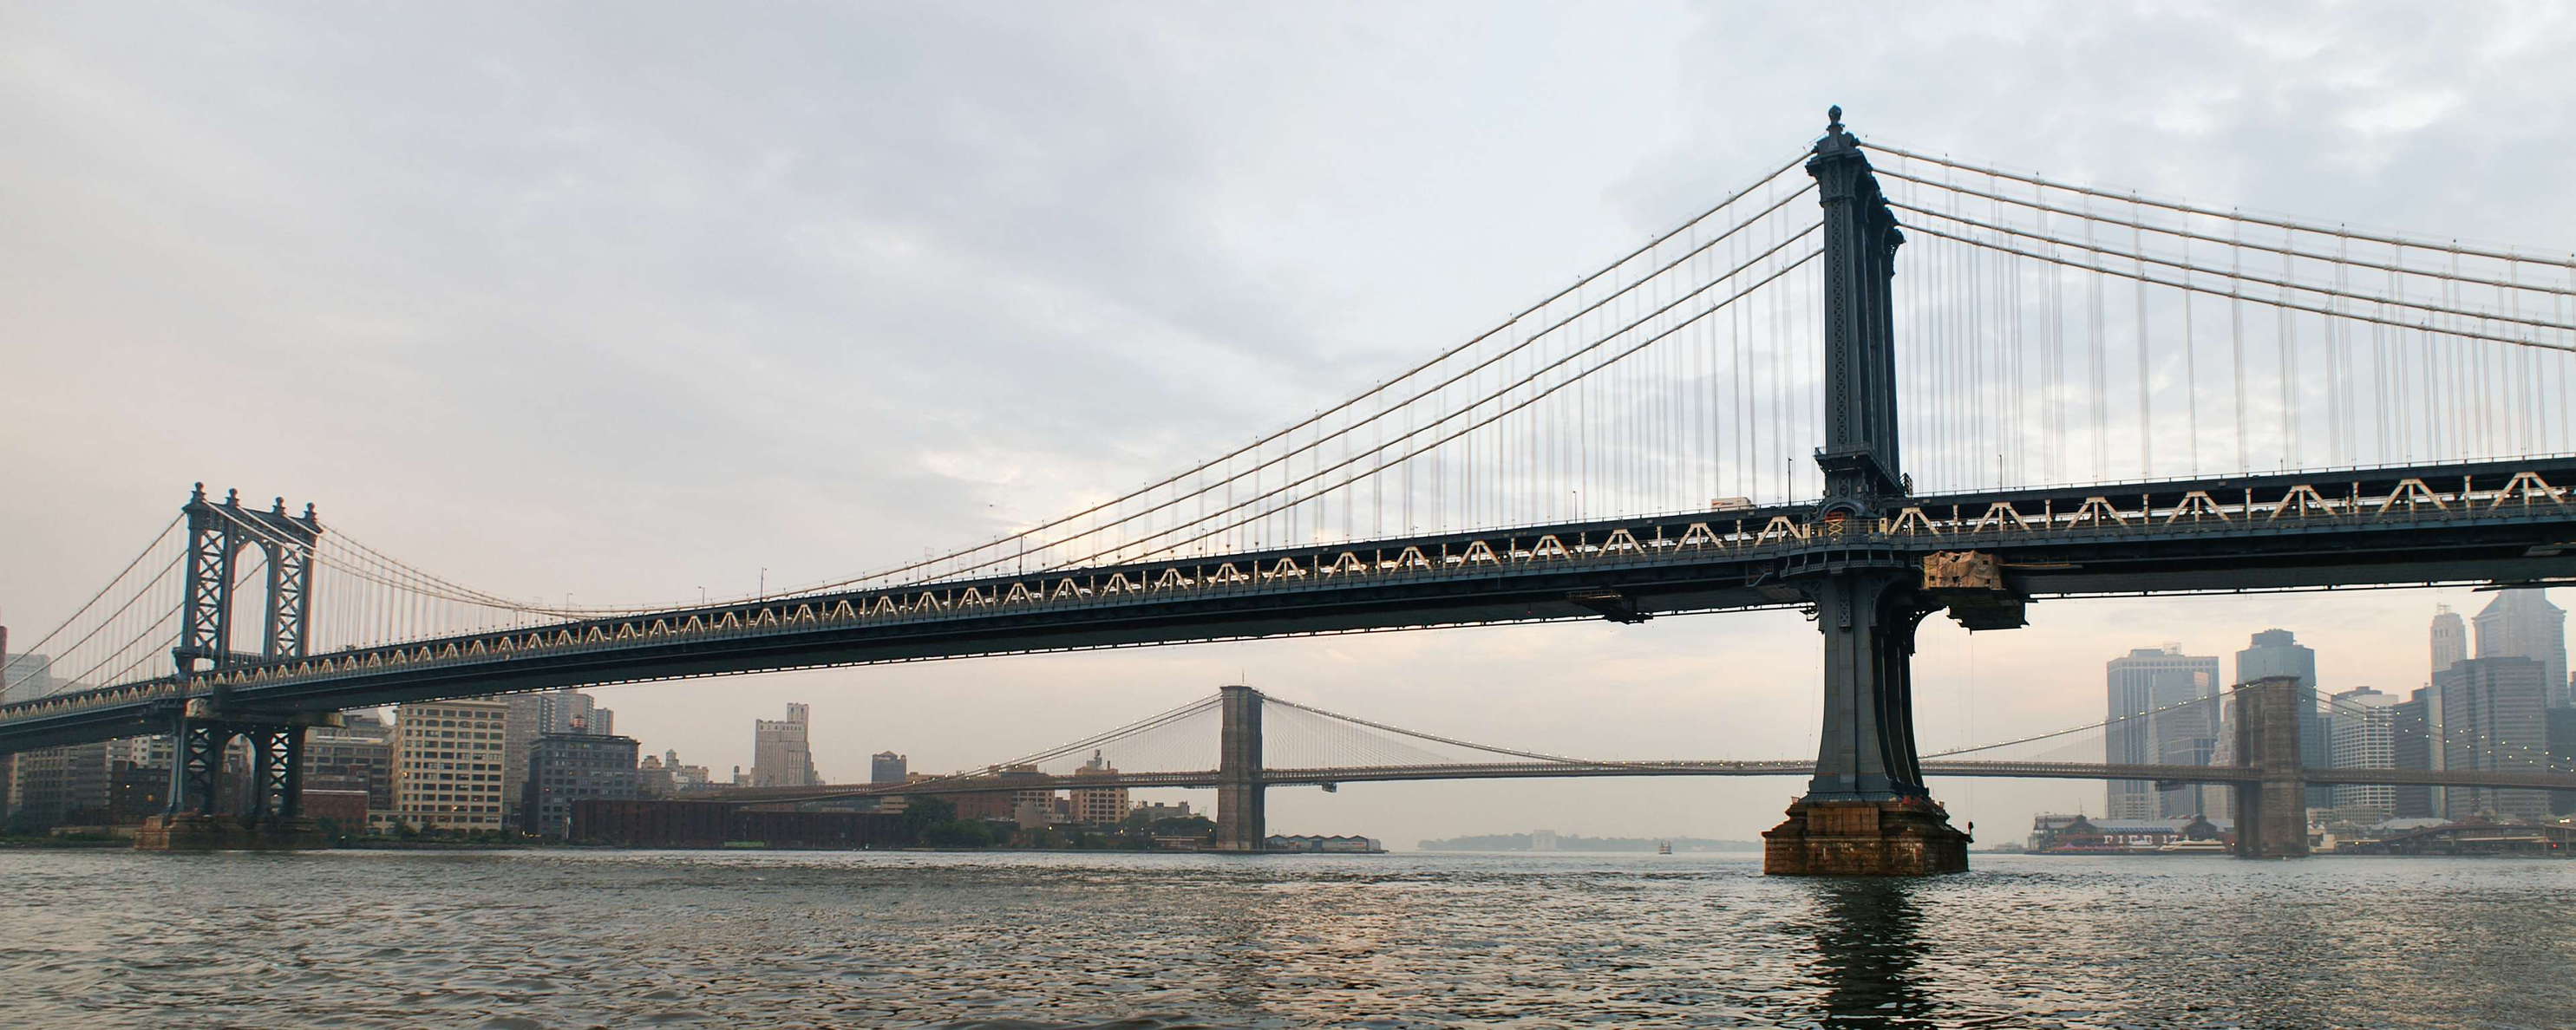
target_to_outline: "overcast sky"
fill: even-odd
[[[863,571],[1055,514],[1072,494],[1144,482],[1352,393],[1526,305],[1805,146],[1834,102],[1866,138],[2153,194],[2547,248],[2572,244],[2576,12],[2558,4],[1998,5],[1037,5],[46,5],[0,4],[0,617],[29,638],[61,619],[169,518],[192,481],[319,504],[325,522],[444,576],[509,596],[679,600]],[[750,761],[751,719],[811,702],[818,764],[832,780],[864,778],[867,752],[892,747],[929,771],[984,764],[1181,703],[1230,680],[1383,721],[1554,752],[1618,758],[1812,755],[1819,643],[1795,613],[1295,640],[868,668],[600,689],[622,731],[719,769]],[[2227,655],[2271,625],[2317,647],[2326,688],[2417,686],[2433,604],[2478,605],[2483,595],[2400,592],[2046,603],[2025,630],[1969,636],[1936,619],[1917,662],[1926,749],[2100,719],[2103,661],[2138,645]],[[1752,837],[1800,787],[1792,780],[1435,783],[1275,793],[1274,832],[1359,832],[1392,840],[1511,830]],[[1987,840],[2020,836],[2034,808],[2100,810],[2099,784],[1936,783]]]

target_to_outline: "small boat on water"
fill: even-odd
[[[1657,854],[1662,855],[1668,855],[1672,854],[1672,845],[1670,841],[1659,841],[1657,848]]]
[[[2157,853],[2170,854],[2228,854],[2232,849],[2225,843],[2218,840],[2174,840],[2161,845],[2155,849]]]

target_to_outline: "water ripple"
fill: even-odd
[[[1914,883],[1765,879],[1746,858],[1694,856],[1315,856],[526,852],[186,856],[25,851],[0,853],[0,893],[8,912],[0,959],[10,1024],[540,1028],[608,1026],[922,1026],[990,1028],[1774,1026],[1919,1028],[2564,1026],[2563,1008],[2548,996],[2576,963],[2576,862],[2528,861],[1987,858],[1969,875]]]

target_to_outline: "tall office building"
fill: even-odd
[[[1129,807],[1129,790],[1124,787],[1076,787],[1070,791],[1070,816],[1073,823],[1087,825],[1116,825],[1126,818]],[[1115,777],[1119,770],[1107,763],[1100,751],[1096,750],[1090,761],[1072,774],[1076,782],[1088,778]]]
[[[2115,764],[2210,764],[2218,746],[2221,722],[2218,658],[2183,655],[2177,646],[2138,649],[2107,663],[2108,713],[2113,721],[2107,729],[2106,761]],[[2201,784],[2189,784],[2158,792],[2150,782],[2112,781],[2107,787],[2106,818],[2149,819],[2209,814],[2219,801]]]
[[[871,756],[870,784],[897,784],[906,782],[908,775],[908,757],[887,750]]]
[[[2430,673],[2437,674],[2469,656],[2468,633],[2465,620],[2446,604],[2437,605],[2437,611],[2432,621],[2430,633],[2431,652]]]
[[[44,654],[26,654],[8,655],[0,659],[0,703],[18,703],[43,697],[52,691],[51,659]]]
[[[2300,715],[2300,746],[2310,762],[2330,754],[2330,733],[2319,703],[2314,650],[2297,643],[2292,632],[2276,628],[2253,634],[2248,647],[2236,653],[2236,685],[2266,678],[2287,676],[2299,679],[2297,696]],[[2305,806],[2313,808],[2331,807],[2334,803],[2332,787],[2320,785],[2307,788]]]
[[[2474,619],[2475,635],[2478,658],[2521,657],[2542,663],[2545,706],[2570,705],[2568,667],[2565,639],[2565,611],[2548,601],[2544,588],[2501,590]]]
[[[2439,768],[2455,771],[2537,771],[2546,768],[2546,726],[2543,703],[2546,666],[2538,660],[2520,657],[2482,657],[2460,661],[2436,677],[2431,718]],[[2546,817],[2550,800],[2543,790],[2446,787],[2443,817],[2458,820],[2488,814],[2536,819]]]
[[[821,781],[812,763],[809,738],[810,710],[807,704],[791,703],[786,706],[786,718],[782,720],[756,720],[753,767],[750,786],[758,787],[818,785]]]
[[[498,831],[506,826],[503,799],[505,737],[509,705],[497,698],[423,702],[399,706],[393,738],[393,806],[385,822],[398,821],[416,828],[455,831]]]
[[[2576,772],[2576,708],[2561,707],[2548,710],[2546,714],[2546,739],[2551,768],[2560,772]],[[2551,791],[2551,812],[2558,815],[2576,814],[2576,790]]]
[[[2408,700],[2391,705],[2391,748],[2394,768],[2428,770],[2438,769],[2433,746],[2430,715],[2433,690],[2427,687],[2415,690]],[[2402,785],[2391,788],[2392,816],[2396,818],[2437,818],[2441,810],[2437,788],[2425,785]]]
[[[2395,697],[2365,686],[2333,695],[2329,713],[2330,743],[2328,764],[2340,768],[2395,769]],[[2382,785],[2336,785],[2333,790],[2336,808],[2366,814],[2372,822],[2392,817],[2395,805],[2394,788]]]

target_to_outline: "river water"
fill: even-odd
[[[2576,1023],[2576,861],[2329,858],[2259,864],[2215,857],[2055,858],[1979,855],[1970,874],[1905,883],[1762,878],[1754,856],[1273,856],[515,851],[184,856],[105,851],[12,851],[0,865],[0,1026],[483,1027],[1052,1025],[1405,1027],[1634,1025],[1948,1027],[2565,1027]]]

